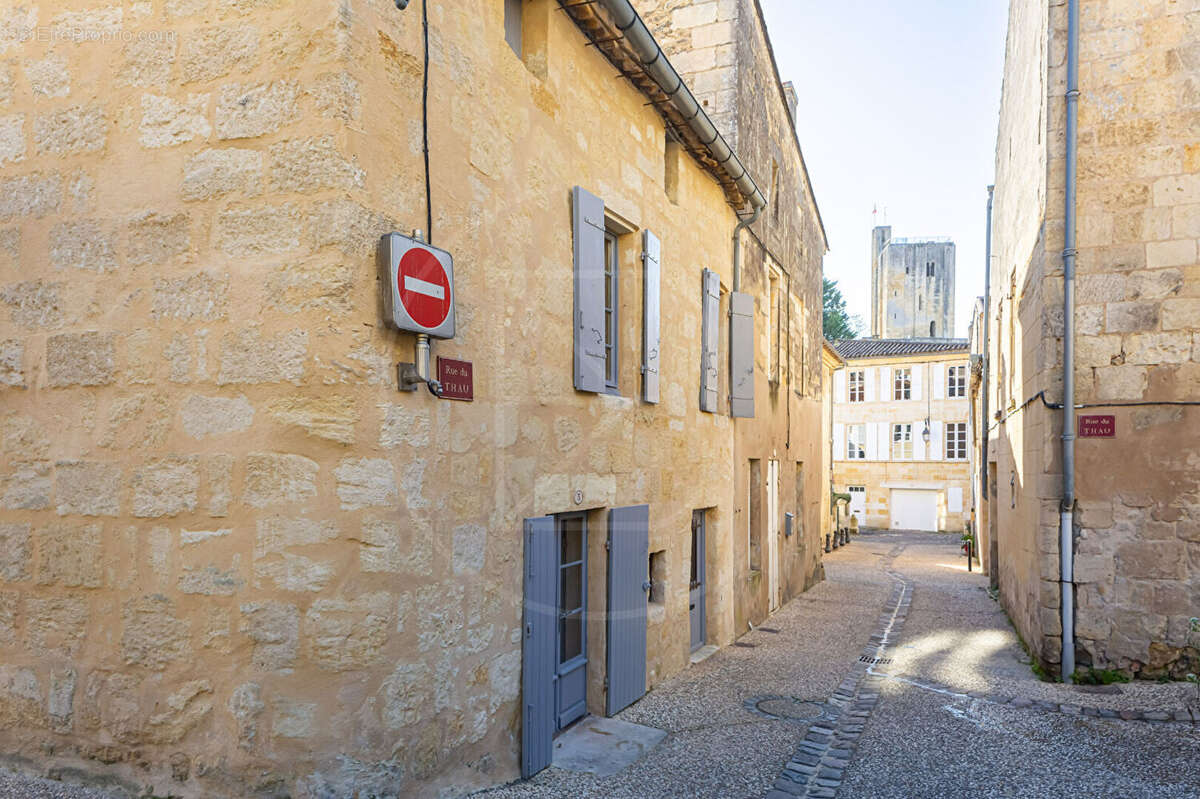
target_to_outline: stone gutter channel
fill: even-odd
[[[912,581],[890,567],[908,545],[899,543],[882,558],[879,566],[895,583],[892,593],[861,656],[829,700],[828,706],[832,711],[827,718],[811,724],[796,751],[763,799],[791,799],[795,797],[830,798],[835,796],[867,722],[878,700],[880,684],[885,680],[891,680],[952,697],[1066,715],[1156,723],[1200,723],[1200,708],[1169,710],[1117,710],[982,692],[960,692],[939,683],[898,676],[876,668],[891,663],[885,652],[899,639],[910,607],[913,588]]]

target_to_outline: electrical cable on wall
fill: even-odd
[[[1137,407],[1164,406],[1200,406],[1200,400],[1136,400],[1134,401],[1120,401],[1077,403],[1073,406],[1076,409]],[[989,433],[1000,425],[1039,399],[1046,408],[1052,410],[1062,410],[1064,406],[1061,402],[1052,402],[1047,399],[1044,390],[1038,392],[1027,399],[1020,405],[1005,414],[988,427]]]
[[[422,0],[423,69],[422,86],[422,123],[425,199],[427,220],[426,233],[426,242],[433,243],[432,229],[431,185],[430,172],[428,118],[429,47],[429,35],[427,9],[427,0]]]

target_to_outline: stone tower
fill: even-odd
[[[882,338],[951,338],[954,334],[955,244],[947,238],[891,238],[891,226],[876,226],[872,232],[872,290],[871,335]]]

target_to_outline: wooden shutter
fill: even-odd
[[[922,391],[922,387],[924,368],[924,364],[916,364],[911,367],[911,399],[915,401],[923,399]]]
[[[647,606],[649,505],[611,509],[609,513],[608,548],[608,619],[607,664],[608,686],[606,712],[610,717],[645,694],[647,643]]]
[[[875,369],[868,368],[864,370],[865,394],[865,402],[876,402]]]
[[[880,397],[881,401],[893,401],[895,396],[894,390],[894,386],[891,380],[890,367],[879,367],[879,375]]]
[[[845,403],[847,400],[847,370],[844,368],[834,372],[833,398],[835,403]]]
[[[930,423],[931,429],[931,434],[930,451],[928,457],[929,460],[940,460],[944,459],[943,429],[943,422],[934,420]]]
[[[879,459],[883,461],[888,461],[892,460],[892,434],[891,423],[878,423]]]
[[[931,371],[930,386],[932,400],[940,400],[944,398],[945,394],[946,379],[944,369],[944,365],[940,363],[935,363],[930,366]]]
[[[838,423],[834,425],[833,434],[833,440],[834,460],[846,460],[848,451],[846,441],[846,425],[842,423]]]
[[[552,758],[552,740],[556,728],[554,692],[556,661],[558,559],[555,523],[551,516],[524,520],[525,553],[522,682],[522,745],[521,772],[523,777],[528,777],[549,766]]]
[[[700,410],[712,413],[718,412],[719,346],[720,322],[719,318],[720,302],[720,284],[718,274],[705,268],[702,274],[702,318]]]
[[[925,444],[922,436],[922,432],[924,428],[924,419],[912,422],[912,444],[913,460],[920,461],[925,460]]]
[[[733,291],[730,296],[730,326],[731,334],[730,357],[730,382],[731,386],[730,410],[733,417],[750,418],[754,416],[755,347],[754,328],[755,299],[751,294]]]
[[[866,459],[873,461],[879,459],[878,442],[879,433],[878,430],[878,423],[871,422],[866,424],[865,441]]]
[[[651,231],[647,230],[643,232],[643,275],[644,279],[643,292],[643,401],[650,403],[658,403],[660,396],[660,261],[661,245],[659,240]]]
[[[592,392],[606,391],[604,237],[604,202],[577,185],[573,190],[574,320],[574,385],[577,390]]]

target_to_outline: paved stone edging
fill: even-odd
[[[891,564],[908,545],[899,544],[886,554],[879,565],[896,583],[875,631],[864,648],[861,659],[855,664],[829,700],[829,705],[836,709],[834,717],[811,724],[804,738],[764,799],[791,799],[795,797],[834,797],[869,717],[878,700],[879,686],[886,676],[873,672],[871,666],[900,635],[911,604],[912,582],[891,569]]]

